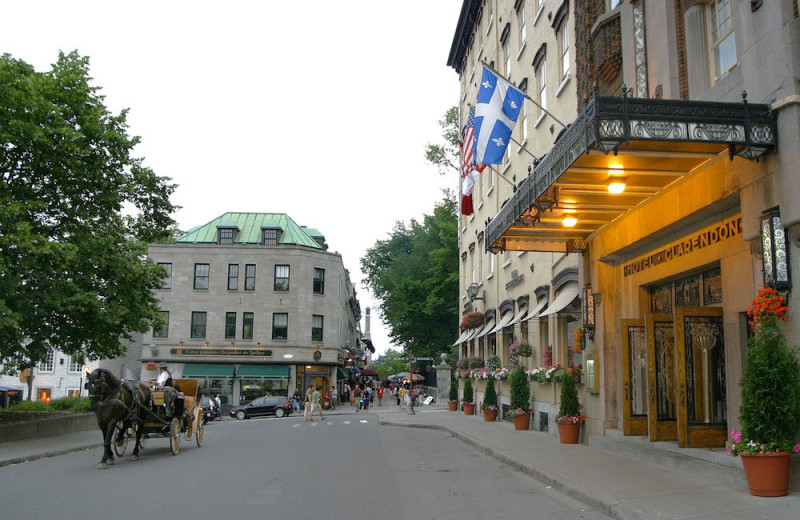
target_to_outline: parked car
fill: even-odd
[[[277,417],[282,417],[291,414],[293,410],[291,402],[287,397],[279,396],[263,396],[255,399],[248,404],[231,408],[230,416],[239,419],[246,419],[254,416],[267,415],[274,415]]]
[[[204,416],[204,420],[207,422],[212,421],[216,418],[220,417],[221,413],[215,402],[212,398],[207,397],[203,396],[205,397],[201,397],[201,406]]]

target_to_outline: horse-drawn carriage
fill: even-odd
[[[194,436],[198,447],[202,446],[204,435],[204,418],[198,392],[198,382],[192,379],[174,379],[171,386],[150,388],[139,382],[118,379],[107,370],[97,369],[88,376],[87,388],[103,435],[105,450],[99,468],[115,463],[111,448],[112,443],[118,457],[125,453],[130,438],[135,440],[133,455],[134,460],[138,459],[139,449],[145,446],[147,439],[155,437],[169,438],[171,454],[175,455],[179,452],[182,435],[188,440]]]

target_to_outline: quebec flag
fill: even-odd
[[[524,101],[524,94],[514,87],[506,80],[493,73],[484,66],[481,83],[476,104],[474,144],[475,153],[474,158],[475,164],[502,164],[504,155]]]

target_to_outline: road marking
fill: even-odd
[[[365,420],[360,420],[359,422],[363,424],[365,424],[369,421]]]

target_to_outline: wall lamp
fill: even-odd
[[[467,287],[466,292],[467,290],[467,295],[471,303],[476,300],[480,300],[485,302],[485,291],[483,291],[481,296],[478,296],[479,288],[479,284],[473,283]]]
[[[764,286],[770,287],[778,291],[787,291],[791,290],[790,268],[786,236],[786,232],[781,223],[779,211],[773,210],[761,217],[761,232],[763,255],[763,274]]]
[[[595,325],[595,303],[594,294],[591,288],[587,286],[583,288],[582,301],[582,318],[584,331],[587,339],[593,340]]]

